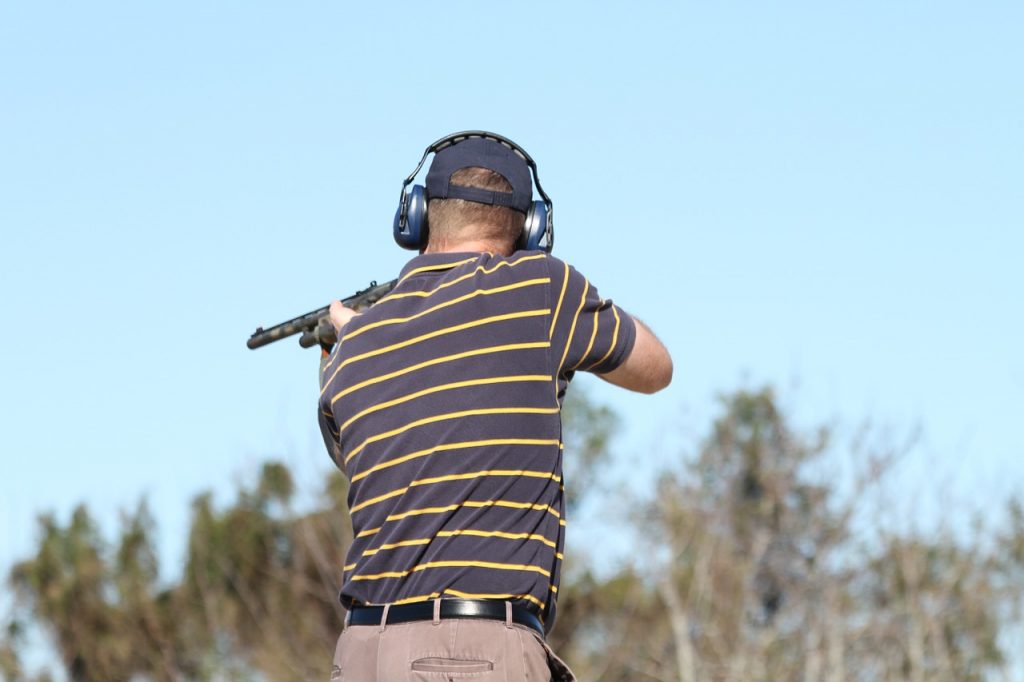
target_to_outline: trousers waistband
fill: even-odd
[[[544,637],[544,629],[539,617],[531,609],[509,602],[492,600],[446,599],[436,600],[399,605],[375,606],[354,606],[349,610],[348,625],[382,625],[447,618],[477,618],[512,622],[532,628]]]

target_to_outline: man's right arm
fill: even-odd
[[[673,371],[672,360],[666,348],[646,325],[607,299],[603,299],[585,277],[563,261],[549,256],[547,261],[551,275],[553,318],[550,329],[552,346],[560,360],[559,373],[582,371],[590,372],[615,385],[637,392],[654,393],[670,385]]]
[[[608,372],[596,374],[601,378],[612,384],[633,391],[649,394],[662,390],[671,383],[673,372],[673,363],[668,350],[647,326],[637,318],[633,318],[636,329],[634,344],[628,356],[617,368]]]

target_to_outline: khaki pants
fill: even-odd
[[[575,678],[569,669],[550,649],[539,634],[530,628],[513,623],[483,619],[456,618],[395,624],[348,626],[338,639],[330,682],[457,682],[462,680],[488,682],[574,682]]]

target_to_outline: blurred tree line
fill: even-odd
[[[570,551],[559,599],[559,620],[550,640],[584,682],[754,680],[838,681],[843,680],[977,680],[1009,677],[1009,654],[1021,648],[1021,607],[1024,594],[1024,507],[1009,500],[1005,519],[995,529],[978,521],[970,531],[897,532],[865,519],[869,500],[890,477],[894,452],[853,444],[847,453],[856,470],[835,477],[829,458],[837,451],[828,428],[804,434],[792,428],[771,389],[737,391],[722,398],[718,415],[694,453],[665,470],[648,496],[628,500],[629,517],[615,520],[631,543],[632,559],[610,574],[594,572],[587,547]],[[347,485],[339,473],[329,476],[310,511],[297,511],[295,486],[287,466],[271,461],[228,507],[217,508],[208,493],[194,499],[185,565],[172,582],[160,577],[152,517],[144,503],[125,515],[118,535],[107,540],[84,505],[77,508],[65,526],[50,514],[40,517],[38,549],[8,575],[17,606],[0,639],[0,675],[11,682],[52,680],[50,673],[24,670],[25,629],[34,623],[52,638],[59,676],[77,682],[212,680],[326,680],[344,614],[336,598],[340,570],[351,536],[346,504]],[[566,453],[574,459],[568,513],[610,514],[600,496],[625,495],[608,475],[616,416],[578,393],[566,409]]]

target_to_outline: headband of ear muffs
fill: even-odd
[[[524,228],[515,248],[519,250],[538,250],[549,252],[553,249],[553,233],[552,202],[540,185],[535,162],[523,149],[510,140],[499,135],[483,131],[467,131],[447,136],[428,146],[416,168],[403,183],[399,205],[394,219],[393,230],[395,242],[406,249],[422,250],[427,243],[428,233],[427,204],[431,198],[459,198],[480,203],[510,207],[526,214]],[[513,192],[500,192],[449,184],[452,171],[471,166],[488,168],[508,179],[513,188]],[[416,184],[407,190],[431,153],[436,155],[428,174],[426,186]],[[534,202],[531,196],[534,183],[543,200]]]

